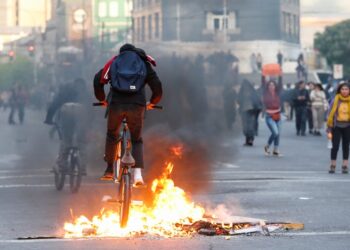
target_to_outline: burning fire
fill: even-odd
[[[90,220],[84,216],[75,219],[73,223],[65,223],[64,227],[65,233],[65,237],[121,237],[132,236],[146,233],[165,237],[182,236],[188,235],[188,232],[182,230],[180,225],[189,224],[201,220],[205,221],[204,216],[205,212],[204,208],[190,201],[184,190],[176,186],[170,176],[174,166],[172,163],[167,163],[165,170],[161,176],[153,181],[151,188],[154,198],[151,206],[141,205],[143,206],[132,206],[130,211],[128,224],[126,228],[121,228],[119,224],[119,217],[118,212],[101,210],[100,215],[95,216]],[[179,157],[182,149],[178,148],[172,152]]]

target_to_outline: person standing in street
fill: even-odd
[[[256,73],[257,71],[257,59],[255,53],[252,53],[250,56],[250,62],[252,73]]]
[[[253,146],[254,139],[257,132],[257,116],[260,112],[262,108],[262,105],[259,97],[252,83],[245,79],[242,82],[239,94],[238,100],[242,123],[243,133],[246,139],[244,146]]]
[[[310,96],[311,105],[313,118],[314,125],[314,129],[313,134],[317,136],[321,136],[321,132],[320,132],[323,127],[325,115],[325,112],[328,108],[328,104],[325,93],[323,89],[322,84],[315,84],[314,90],[311,91]]]
[[[267,143],[264,149],[266,155],[271,155],[270,148],[273,142],[274,145],[273,154],[275,156],[280,156],[279,147],[280,142],[281,122],[281,101],[280,96],[282,89],[282,76],[280,75],[278,79],[278,83],[270,79],[267,83],[264,74],[262,77],[263,102],[266,114],[265,117],[266,123],[271,133]]]
[[[304,81],[300,81],[297,85],[297,89],[295,90],[294,103],[295,110],[296,116],[296,131],[297,135],[305,136],[307,117],[307,108],[309,100],[309,95],[308,91],[305,87],[305,83]]]
[[[237,96],[237,94],[234,88],[234,85],[227,84],[224,88],[223,94],[224,108],[225,115],[227,127],[227,129],[231,131],[233,127],[233,125],[236,119]]]
[[[329,112],[327,120],[327,129],[328,133],[331,133],[332,137],[331,162],[329,173],[334,174],[335,172],[337,155],[339,148],[340,141],[342,141],[343,163],[342,161],[342,174],[348,174],[349,143],[350,141],[350,85],[347,83],[341,83],[337,89],[337,93],[332,101],[330,105]]]
[[[313,134],[314,130],[314,121],[312,112],[312,108],[310,98],[309,101],[307,107],[307,123],[309,131],[309,134]],[[310,93],[315,89],[315,84],[313,82],[309,82],[308,85],[308,89],[309,97],[310,97]]]
[[[277,62],[280,66],[282,69],[283,65],[283,55],[281,51],[278,51],[277,58]]]
[[[259,53],[258,52],[256,59],[256,64],[259,72],[261,72],[262,68],[263,60],[262,55]]]

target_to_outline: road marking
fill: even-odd
[[[219,170],[215,171],[214,169],[213,173],[216,174],[230,174],[228,173],[237,174],[252,174],[256,175],[265,174],[318,174],[323,173],[328,175],[328,172],[326,171],[321,170],[319,171],[262,171],[256,170],[252,171],[248,171],[224,170]]]
[[[26,187],[24,188],[31,187],[46,187],[44,188],[50,187],[54,187],[54,185],[52,184],[11,184],[7,185],[0,185],[0,189],[11,188],[21,188]]]
[[[30,174],[28,175],[23,175],[7,176],[0,176],[0,179],[11,179],[26,178],[36,178],[41,177],[39,178],[47,177],[51,177],[54,175],[50,174],[52,175],[47,174],[35,175]]]
[[[1,238],[0,243],[7,243],[24,244],[37,243],[58,242],[65,242],[86,241],[99,241],[103,239],[104,240],[113,240],[128,239],[128,237],[97,237],[95,238],[64,238],[42,239],[30,239],[26,240],[8,239],[2,239]],[[350,231],[334,231],[332,232],[295,232],[277,233],[273,233],[273,235],[284,236],[288,237],[291,236],[333,236],[350,235]],[[143,239],[142,237],[140,238],[138,237],[134,239]],[[197,238],[193,238],[191,239],[195,239]],[[165,237],[164,240],[166,240]]]
[[[32,188],[30,187],[37,188],[42,188],[55,187],[55,185],[53,184],[3,184],[5,185],[0,185],[0,189],[17,188]],[[115,183],[111,182],[106,182],[104,183],[88,183],[82,184],[82,187],[90,186],[94,187],[111,185]],[[67,186],[69,186],[69,183],[67,183]]]
[[[350,182],[350,179],[282,179],[284,178],[278,179],[266,179],[260,178],[260,179],[240,180],[241,179],[229,180],[211,180],[208,182],[215,183],[240,183],[249,183],[254,182],[252,183],[261,182],[281,182],[285,183],[288,182],[292,183],[297,182],[325,182],[334,183],[339,182],[346,183]]]
[[[291,232],[286,234],[286,236],[324,236],[331,235],[329,236],[336,235],[350,235],[350,231],[336,231],[332,232]]]

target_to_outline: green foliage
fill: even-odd
[[[25,85],[32,85],[34,77],[33,76],[33,64],[31,61],[24,57],[17,56],[15,60],[4,64],[0,64],[0,89],[6,89],[10,87],[12,83],[16,81],[20,84]]]
[[[347,20],[332,26],[327,27],[324,33],[317,33],[314,41],[314,45],[316,49],[318,49],[321,55],[325,57],[329,65],[338,64],[343,64],[344,68],[345,74],[350,75],[350,20]]]

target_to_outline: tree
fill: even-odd
[[[11,86],[12,83],[16,81],[24,85],[29,85],[33,84],[33,65],[31,61],[24,57],[17,56],[15,60],[9,63],[4,64],[0,64],[0,89],[5,89]]]
[[[318,49],[322,56],[324,56],[331,67],[334,64],[344,64],[344,71],[345,75],[350,75],[350,56],[349,58],[350,50],[350,20],[345,21],[341,22],[332,26],[327,27],[323,33],[317,33],[314,41],[314,45],[316,49]]]

